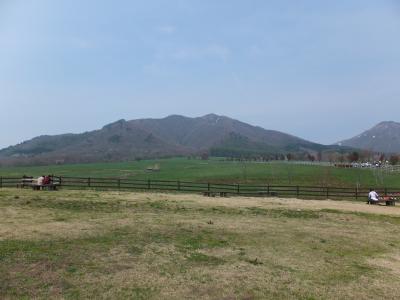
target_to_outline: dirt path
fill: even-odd
[[[304,200],[292,198],[288,198],[284,199],[280,198],[263,198],[241,197],[231,197],[227,198],[213,197],[205,197],[200,195],[176,194],[152,194],[152,199],[173,199],[177,201],[186,201],[195,202],[202,205],[209,206],[249,207],[263,207],[268,208],[275,207],[297,209],[310,209],[315,210],[328,209],[332,209],[344,211],[360,212],[376,214],[400,216],[400,205],[396,206],[374,205],[367,205],[365,202],[328,200]]]

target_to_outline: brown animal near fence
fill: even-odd
[[[82,177],[58,176],[51,176],[52,182],[55,188],[86,189],[126,190],[167,191],[176,192],[199,193],[205,195],[212,195],[233,196],[237,195],[255,197],[266,197],[270,196],[281,197],[292,197],[308,199],[345,199],[352,198],[365,200],[369,192],[369,188],[352,188],[338,187],[316,186],[271,185],[267,184],[263,185],[233,184],[218,184],[212,183],[180,181],[158,180],[144,180],[120,178],[104,178]],[[26,182],[33,177],[0,177],[0,188],[5,187],[16,187],[23,188],[29,186]],[[400,188],[381,188],[376,191],[381,195],[386,196],[400,193]]]

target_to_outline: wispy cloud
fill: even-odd
[[[67,44],[74,48],[86,50],[89,49],[94,48],[94,44],[93,41],[90,40],[85,38],[77,37],[73,37],[69,39],[68,38]]]
[[[195,46],[181,46],[169,47],[165,48],[161,47],[156,51],[153,61],[143,66],[143,72],[147,73],[156,74],[161,74],[166,66],[170,63],[174,63],[178,62],[185,63],[197,63],[208,60],[215,61],[227,62],[232,55],[232,51],[227,47],[222,45],[216,44],[211,44],[209,45],[199,46],[193,47]]]
[[[172,34],[176,32],[176,27],[172,25],[163,25],[165,26],[161,26],[156,29],[161,33],[166,34]]]
[[[228,47],[216,44],[206,46],[202,47],[185,47],[177,49],[173,52],[171,56],[173,59],[180,60],[202,59],[203,58],[215,58],[223,61],[227,61],[231,55],[231,51]]]
[[[248,48],[248,52],[251,57],[258,57],[264,54],[264,52],[262,48],[260,46],[256,45],[253,45]]]

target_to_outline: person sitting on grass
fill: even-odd
[[[374,189],[370,189],[370,191],[368,197],[368,202],[366,203],[371,204],[377,204],[379,201],[379,196],[377,192]]]

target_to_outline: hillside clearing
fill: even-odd
[[[400,293],[400,251],[400,207],[369,206],[361,202],[304,200],[267,198],[206,198],[198,195],[83,191],[35,192],[28,190],[2,189],[0,195],[0,298],[79,298],[192,299],[289,299],[337,299],[396,298]]]

